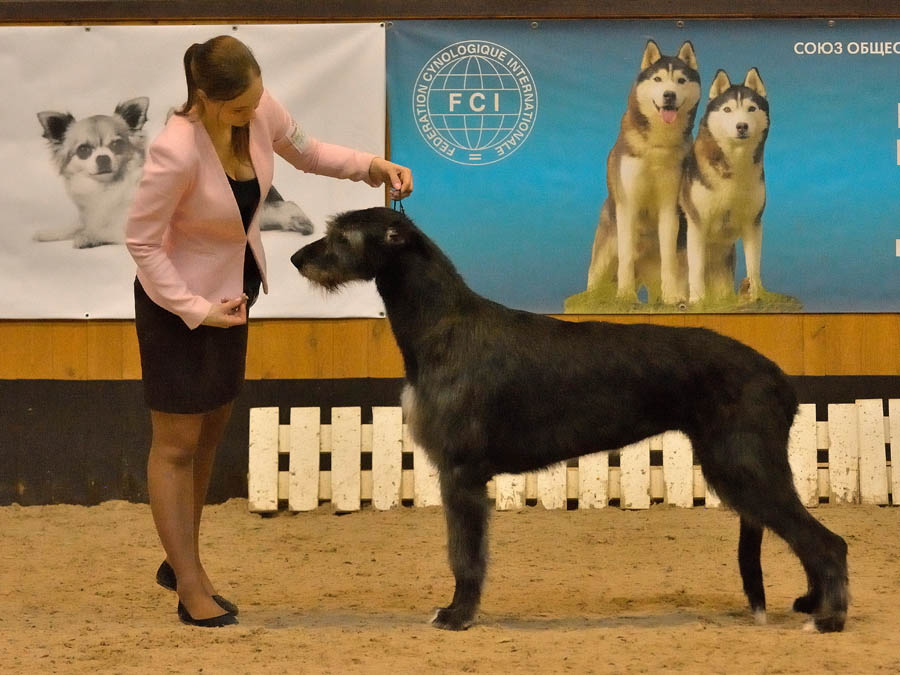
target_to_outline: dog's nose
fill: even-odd
[[[299,270],[302,266],[303,248],[296,251],[290,258],[291,263]]]
[[[107,155],[101,154],[96,157],[96,162],[98,170],[102,172],[106,172],[111,171],[112,167],[111,158]]]
[[[749,124],[745,122],[741,122],[736,124],[736,128],[739,134],[743,135],[747,133],[749,128]]]
[[[665,104],[674,104],[676,99],[676,93],[673,91],[665,91],[663,94],[663,100]]]

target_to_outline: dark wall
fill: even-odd
[[[345,21],[398,19],[495,18],[546,19],[557,18],[668,18],[680,19],[696,17],[815,17],[900,16],[900,5],[894,0],[756,0],[740,3],[729,0],[688,0],[678,3],[667,0],[483,0],[457,0],[451,3],[444,0],[330,0],[319,2],[288,0],[260,0],[250,3],[238,0],[6,0],[0,4],[0,22],[106,22],[168,20],[198,20],[231,22],[276,21]]]
[[[0,431],[0,506],[15,502],[25,505],[58,503],[95,504],[112,498],[146,503],[146,460],[151,438],[151,428],[140,381],[0,380],[0,410],[3,416]],[[344,379],[336,380],[248,380],[234,406],[234,412],[218,455],[208,501],[217,502],[247,494],[248,438],[249,412],[250,407],[280,406],[283,424],[288,424],[291,406],[321,406],[324,422],[330,422],[331,407],[363,406],[363,422],[370,422],[372,405],[398,405],[401,383],[399,379],[370,380]]]
[[[0,506],[16,502],[24,505],[62,503],[91,505],[110,499],[147,502],[145,460],[150,443],[149,414],[144,406],[140,381],[0,380],[0,409],[3,421],[0,430]],[[234,497],[247,497],[249,408],[279,405],[283,424],[287,424],[291,406],[320,406],[324,423],[330,422],[331,407],[361,406],[363,423],[371,423],[371,406],[399,405],[401,379],[333,379],[325,380],[251,380],[246,382],[219,452],[208,501],[215,503]],[[826,420],[826,404],[852,402],[858,398],[900,398],[900,377],[792,377],[802,402],[818,404],[817,417]]]

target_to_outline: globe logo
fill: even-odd
[[[435,53],[422,68],[415,83],[413,95],[413,110],[417,126],[423,139],[433,150],[446,159],[463,165],[484,165],[500,161],[519,149],[528,137],[534,125],[537,113],[538,97],[533,78],[526,65],[508,48],[488,41],[468,40],[452,44]]]

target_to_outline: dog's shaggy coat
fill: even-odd
[[[486,483],[494,474],[526,472],[591,452],[616,449],[670,429],[684,432],[690,439],[709,486],[740,515],[739,568],[751,608],[758,617],[764,616],[765,598],[759,555],[765,526],[785,539],[799,558],[808,576],[808,593],[795,601],[794,610],[812,613],[819,631],[840,631],[844,625],[848,605],[846,543],[808,514],[795,492],[787,454],[788,435],[798,404],[787,378],[774,363],[739,342],[704,329],[588,322],[573,323],[506,308],[469,290],[446,256],[404,215],[382,207],[343,213],[332,220],[325,237],[295,252],[291,261],[305,277],[330,291],[352,281],[375,279],[405,363],[404,408],[414,437],[437,466],[448,527],[450,561],[457,585],[450,605],[439,610],[432,623],[442,628],[463,629],[472,623],[479,603],[486,569],[488,515]]]

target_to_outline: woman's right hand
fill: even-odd
[[[239,298],[233,299],[222,299],[218,305],[213,304],[202,324],[203,325],[225,328],[245,324],[247,321],[247,304],[248,298],[246,294],[242,294]]]

